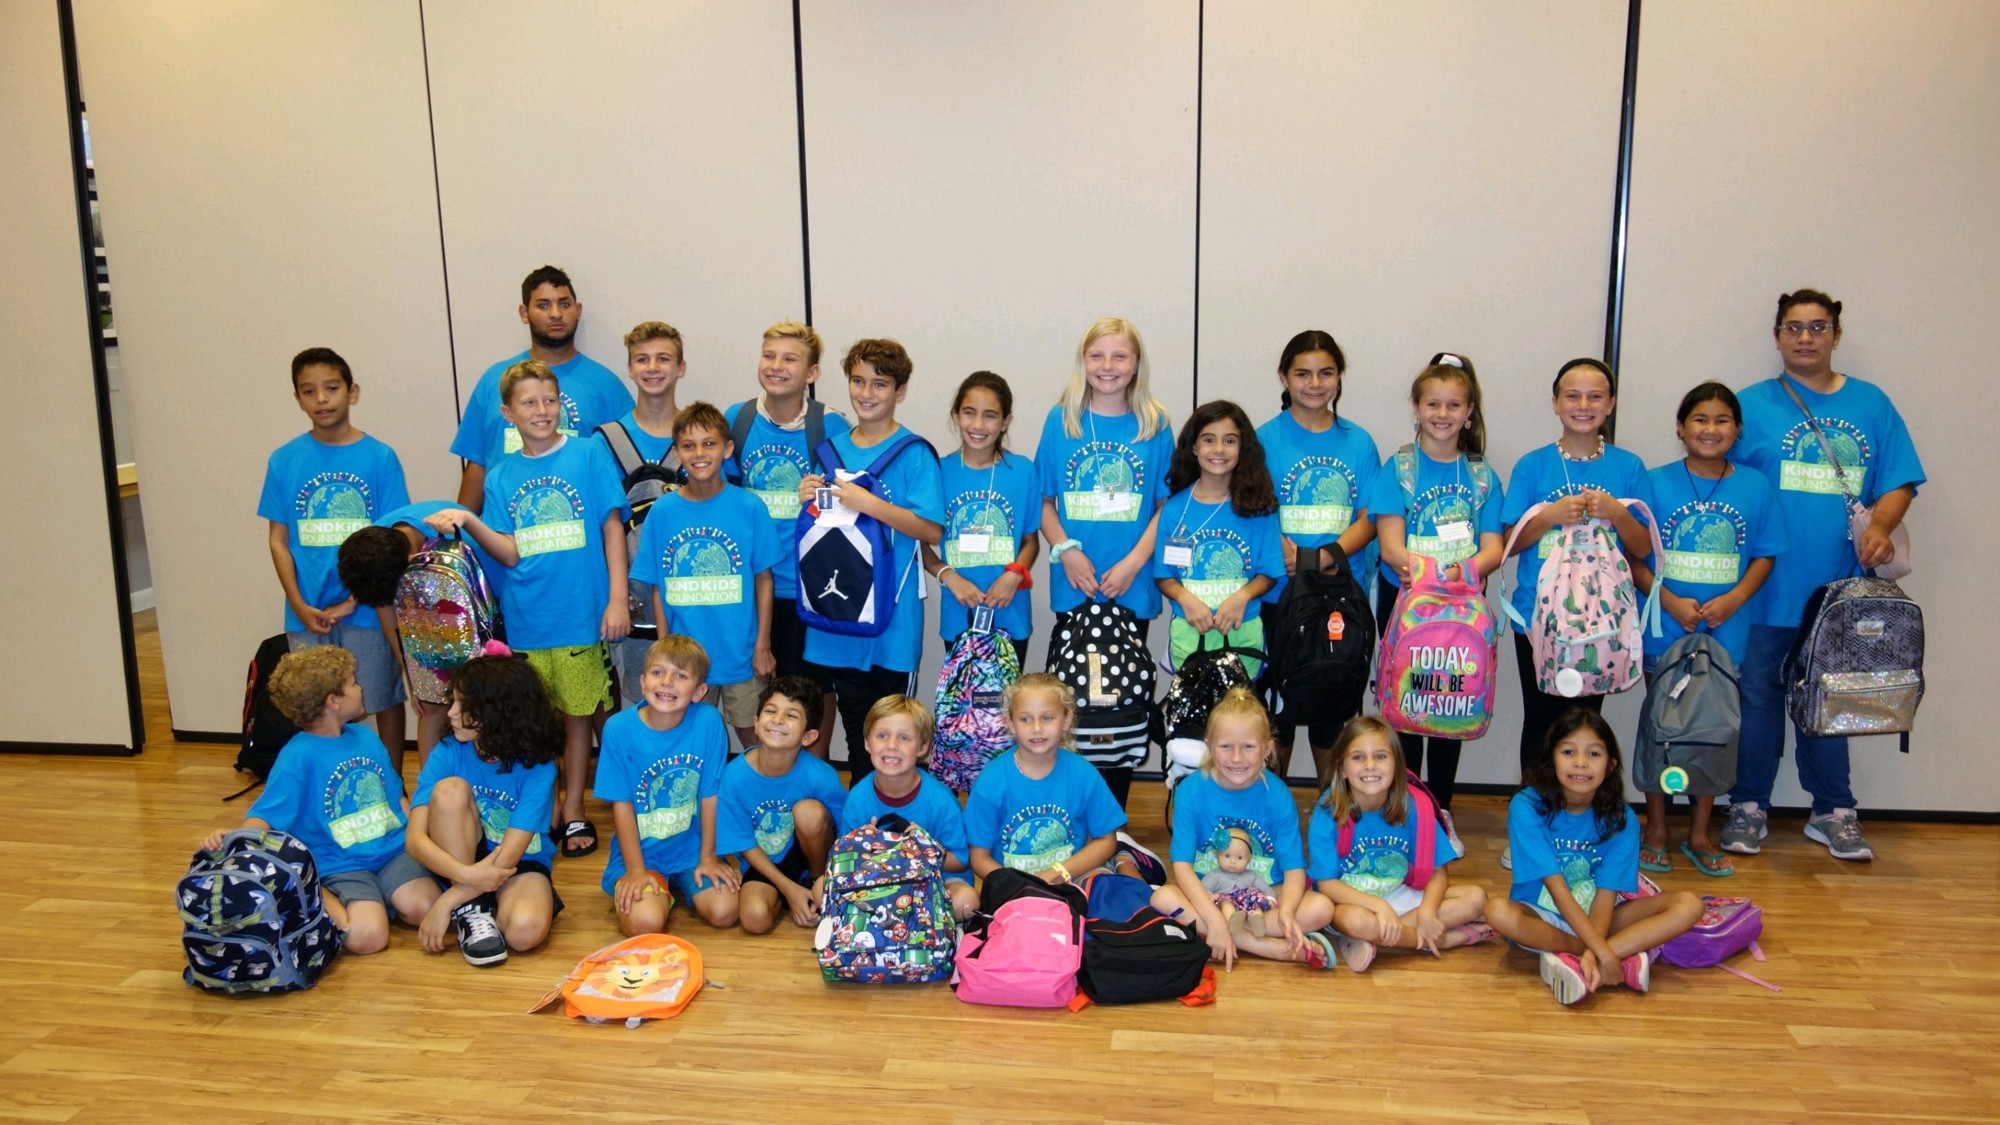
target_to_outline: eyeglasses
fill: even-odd
[[[1835,326],[1830,320],[1815,320],[1808,322],[1785,322],[1779,325],[1780,334],[1790,337],[1796,337],[1810,333],[1816,336],[1828,335]]]

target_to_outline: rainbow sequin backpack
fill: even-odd
[[[1551,546],[1539,569],[1531,615],[1525,619],[1506,597],[1506,574],[1503,566],[1499,599],[1508,617],[1530,642],[1539,690],[1545,694],[1566,697],[1610,695],[1627,689],[1643,681],[1643,635],[1661,636],[1659,582],[1643,601],[1638,595],[1619,541],[1609,526],[1595,519],[1557,527],[1543,540]],[[1643,501],[1625,498],[1622,502],[1651,532],[1655,560],[1667,557],[1651,512]],[[1511,557],[1521,532],[1548,503],[1532,505],[1517,521],[1502,558]]]
[[[1450,739],[1474,739],[1484,734],[1492,718],[1497,670],[1497,622],[1481,590],[1476,566],[1469,558],[1460,563],[1465,579],[1448,581],[1435,558],[1412,553],[1410,580],[1405,584],[1384,627],[1376,669],[1375,691],[1383,720],[1399,732]]]
[[[484,652],[486,644],[501,637],[500,612],[471,545],[455,532],[449,539],[431,539],[413,555],[398,582],[392,605],[412,695],[426,704],[448,704],[449,675],[465,663]]]

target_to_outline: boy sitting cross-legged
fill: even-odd
[[[946,885],[955,918],[962,922],[978,910],[979,897],[974,888],[966,830],[958,800],[949,787],[924,767],[930,753],[934,731],[933,715],[921,702],[906,695],[892,695],[875,702],[864,723],[866,748],[874,769],[849,792],[836,823],[841,834],[894,815],[926,832],[945,852]]]
[[[818,922],[818,899],[809,886],[822,873],[834,835],[834,817],[848,795],[833,767],[815,756],[800,753],[820,712],[822,693],[816,684],[802,676],[779,677],[763,688],[755,721],[756,745],[726,767],[718,811],[717,848],[722,853],[739,853],[745,866],[741,895],[741,922],[746,933],[763,934],[774,928],[782,906],[797,926],[810,927]]]

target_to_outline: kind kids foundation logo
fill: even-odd
[[[1342,882],[1366,893],[1382,898],[1404,884],[1411,865],[1410,856],[1403,850],[1407,845],[1403,837],[1390,833],[1357,834],[1340,878]]]
[[[683,529],[672,535],[662,547],[663,595],[667,605],[681,607],[740,604],[744,599],[743,555],[735,538],[717,527],[697,526]]]
[[[573,437],[580,433],[582,428],[580,411],[575,401],[565,392],[559,392],[560,412],[557,434]],[[524,443],[517,427],[503,421],[503,453],[516,453],[523,449]]]
[[[768,444],[754,447],[740,456],[744,484],[763,502],[770,517],[777,520],[795,521],[801,508],[798,490],[801,481],[810,470],[810,464],[804,452],[785,444]]]
[[[691,828],[697,806],[701,760],[693,754],[677,754],[665,757],[651,764],[641,774],[636,786],[635,811],[640,839],[667,839]]]
[[[1098,522],[1136,522],[1140,520],[1141,498],[1147,486],[1145,464],[1134,448],[1112,442],[1092,440],[1085,442],[1069,455],[1064,468],[1064,519]]]
[[[1182,581],[1183,586],[1212,609],[1219,607],[1222,601],[1250,580],[1251,549],[1247,541],[1235,531],[1226,529],[1203,529],[1192,534],[1191,562]]]
[[[1339,535],[1353,522],[1353,471],[1338,458],[1318,455],[1302,458],[1277,483],[1281,530],[1287,536],[1314,536]]]
[[[1014,561],[1018,553],[1019,535],[1013,504],[998,492],[986,489],[974,489],[952,496],[947,503],[947,532],[944,542],[947,564],[955,568],[979,566],[1003,566]]]
[[[588,544],[583,501],[579,492],[565,479],[553,475],[528,479],[516,489],[508,505],[515,524],[515,536],[518,552],[524,558],[546,553],[581,549]]]
[[[371,488],[363,478],[351,472],[329,471],[312,475],[297,492],[294,503],[299,540],[302,547],[338,547],[354,532],[370,525],[373,506]]]
[[[487,786],[473,785],[472,791],[483,838],[496,849],[503,841],[506,832],[510,827],[518,799],[515,793]],[[529,841],[523,855],[537,855],[543,848],[543,832],[529,828]]]
[[[379,763],[366,756],[356,756],[337,763],[329,773],[323,790],[322,816],[335,843],[342,848],[351,848],[380,838],[402,827],[403,821],[399,809],[388,800],[385,776]]]
[[[1060,805],[1047,803],[1027,806],[1013,813],[1001,827],[1001,865],[1029,872],[1044,871],[1073,854],[1070,829],[1071,819],[1069,812]]]
[[[1841,477],[1844,473],[1848,491],[1857,497],[1864,495],[1868,466],[1873,462],[1872,448],[1866,436],[1860,429],[1844,419],[1822,417],[1818,420],[1842,471],[1826,462],[1824,451],[1810,424],[1803,420],[1793,425],[1785,434],[1780,444],[1780,490],[1835,495],[1842,494]]]
[[[1478,535],[1473,529],[1472,493],[1465,485],[1451,483],[1434,486],[1418,494],[1411,505],[1416,517],[1408,522],[1406,527],[1431,529],[1426,533],[1409,534],[1406,538],[1406,550],[1431,557],[1444,566],[1460,562],[1476,553]],[[1463,524],[1470,534],[1458,539],[1448,539],[1437,529],[1454,524]]]
[[[753,810],[752,822],[755,839],[760,850],[774,860],[784,856],[791,846],[795,830],[795,819],[789,803],[781,799],[773,798],[758,803]]]
[[[1586,913],[1590,910],[1598,890],[1593,873],[1593,861],[1597,853],[1597,845],[1593,841],[1571,838],[1557,838],[1551,841],[1563,877],[1573,899]],[[1560,912],[1549,892],[1544,886],[1538,895],[1537,904],[1550,911]]]
[[[1675,510],[1663,524],[1663,543],[1666,549],[1662,570],[1666,579],[1711,585],[1735,583],[1740,573],[1741,553],[1747,538],[1747,520],[1732,504],[1714,501],[1694,501]]]

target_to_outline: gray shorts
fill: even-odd
[[[320,876],[321,888],[332,892],[344,905],[359,901],[380,903],[387,907],[395,890],[414,879],[432,880],[432,873],[405,852],[396,856],[377,871],[359,870]]]
[[[307,632],[288,632],[289,650],[294,652],[318,645],[332,644],[345,649],[355,656],[357,666],[355,677],[363,692],[364,710],[372,715],[403,704],[406,697],[402,675],[379,625],[375,623],[359,624],[344,619],[335,623],[331,634],[322,636]]]
[[[628,637],[612,643],[611,649],[620,697],[625,708],[630,708],[640,702],[640,680],[643,672],[645,655],[654,641],[650,639],[637,639]]]

